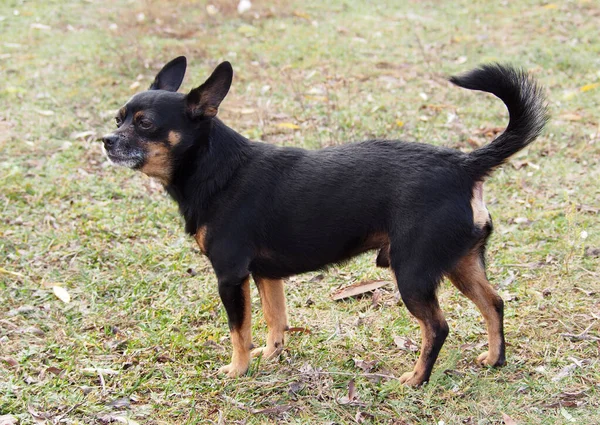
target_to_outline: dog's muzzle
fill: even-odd
[[[110,133],[102,137],[103,147],[104,152],[108,158],[113,164],[135,169],[140,168],[144,161],[144,153],[139,149],[128,145],[125,141],[121,139],[119,135],[114,133]]]

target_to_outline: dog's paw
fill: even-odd
[[[424,383],[424,381],[423,376],[418,374],[413,370],[414,371],[404,373],[399,379],[400,383],[410,386],[414,386],[415,387],[420,385]]]
[[[497,355],[490,355],[490,351],[485,351],[477,357],[477,363],[483,366],[498,367],[503,366],[506,360]]]
[[[230,378],[234,378],[239,377],[245,374],[248,370],[248,365],[230,363],[230,364],[223,366],[219,368],[218,373],[222,374],[226,374]]]
[[[271,359],[275,358],[280,355],[283,350],[283,345],[276,346],[266,346],[253,349],[251,352],[252,357],[256,357],[261,356],[265,359]]]

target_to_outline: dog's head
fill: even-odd
[[[166,64],[157,75],[148,90],[135,95],[119,110],[115,119],[117,127],[115,131],[103,137],[104,148],[107,156],[113,163],[141,171],[166,185],[170,182],[173,171],[173,158],[177,150],[183,151],[192,144],[197,142],[195,135],[208,133],[204,129],[210,128],[210,122],[217,114],[219,106],[229,90],[232,81],[233,71],[230,62],[222,62],[202,85],[192,90],[186,95],[177,92],[183,80],[186,69],[186,58],[181,56]]]

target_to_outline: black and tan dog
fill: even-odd
[[[227,61],[219,65],[205,83],[186,94],[177,93],[186,69],[186,59],[180,56],[164,66],[148,90],[132,97],[116,116],[118,130],[102,139],[110,161],[141,171],[159,180],[178,204],[185,223],[186,232],[194,236],[202,252],[210,259],[218,280],[218,290],[228,316],[233,352],[231,363],[219,370],[234,378],[246,372],[252,355],[274,356],[280,352],[288,325],[282,279],[343,261],[368,250],[379,250],[376,264],[393,270],[403,302],[421,326],[422,340],[420,356],[413,371],[403,374],[399,380],[413,386],[427,381],[449,330],[438,302],[435,291],[444,276],[477,305],[486,320],[490,348],[476,359],[483,364],[500,367],[505,361],[505,344],[503,332],[503,301],[487,281],[484,263],[484,248],[493,225],[483,200],[483,181],[498,166],[537,137],[545,123],[546,115],[542,92],[524,72],[500,65],[485,66],[450,80],[460,87],[492,93],[505,102],[511,118],[507,130],[491,143],[469,154],[424,144],[384,140],[373,140],[313,151],[251,142],[224,124],[215,116],[232,83],[233,69]],[[266,346],[252,350],[250,292],[250,275],[257,284],[268,329]]]

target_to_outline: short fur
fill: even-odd
[[[248,278],[252,275],[260,289],[269,331],[267,347],[255,351],[271,355],[280,350],[287,321],[281,279],[344,261],[367,250],[379,250],[377,265],[392,268],[404,303],[420,324],[423,338],[420,357],[413,371],[403,374],[400,381],[416,386],[428,380],[432,369],[449,329],[437,302],[436,289],[445,275],[480,308],[488,326],[490,350],[479,358],[481,363],[496,366],[504,364],[503,303],[486,279],[483,254],[492,226],[483,198],[483,180],[498,166],[537,137],[547,118],[541,90],[525,73],[506,66],[486,65],[450,80],[458,86],[493,93],[506,103],[511,118],[507,130],[491,143],[471,153],[417,143],[386,140],[372,140],[313,151],[251,142],[215,117],[231,83],[233,72],[228,61],[218,66],[206,82],[186,95],[177,93],[185,72],[186,61],[182,56],[165,65],[148,91],[135,95],[120,111],[117,120],[119,129],[103,140],[110,160],[156,176],[179,206],[187,234],[194,235],[203,253],[210,259],[218,280],[219,292],[228,315],[234,351],[231,364],[220,370],[236,377],[248,369],[251,346]]]

